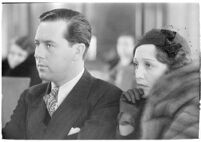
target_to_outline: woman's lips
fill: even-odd
[[[137,84],[137,87],[140,88],[148,88],[150,86],[143,84]]]

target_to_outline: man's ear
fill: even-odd
[[[83,59],[84,51],[85,53],[86,48],[85,44],[81,43],[77,43],[73,45],[74,51],[74,56],[73,60],[76,61],[82,59]]]

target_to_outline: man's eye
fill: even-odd
[[[46,44],[47,48],[52,48],[54,46],[51,44],[47,44],[47,46]]]
[[[37,41],[34,42],[35,46],[39,46],[39,42],[35,42]]]

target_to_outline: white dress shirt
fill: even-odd
[[[58,95],[58,99],[56,109],[57,109],[68,95],[69,93],[77,83],[80,79],[82,76],[84,72],[84,67],[83,70],[75,77],[71,80],[67,82],[61,86],[59,88]],[[56,85],[52,82],[51,83],[51,89],[53,89]]]

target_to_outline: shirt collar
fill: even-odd
[[[76,84],[79,80],[84,72],[84,67],[81,72],[75,77],[61,86],[60,85],[59,90],[62,90],[68,86],[70,85],[68,84],[74,84],[75,83]],[[55,88],[56,86],[52,81],[51,84],[51,89]]]
[[[81,72],[75,77],[71,80],[67,82],[61,86],[59,88],[58,94],[57,107],[60,106],[60,105],[67,96],[69,93],[77,83],[80,79],[82,76],[84,72],[84,67]],[[52,81],[51,85],[52,84],[51,86],[53,86],[50,88],[54,88],[55,86],[55,85]]]

